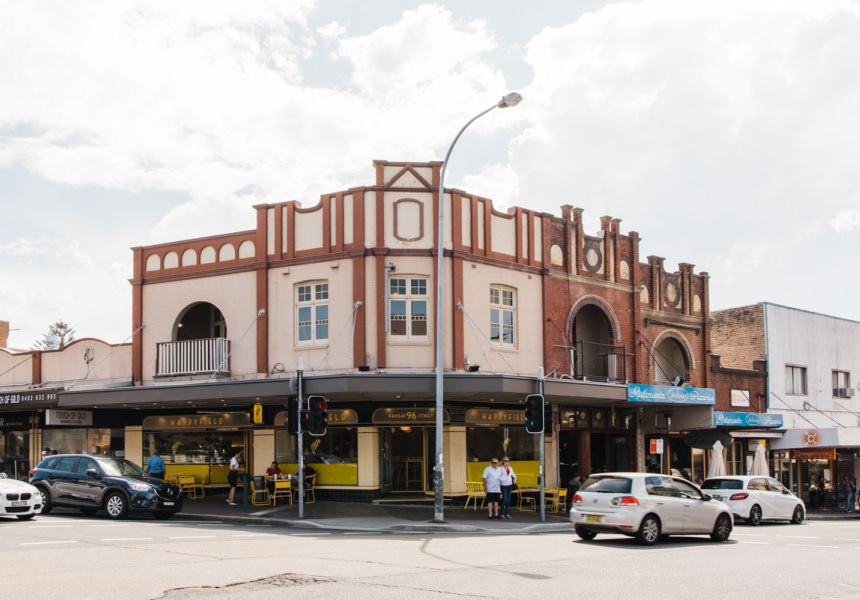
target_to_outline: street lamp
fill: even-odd
[[[496,108],[514,107],[521,102],[522,97],[519,93],[513,92],[503,97],[499,102],[475,116],[464,125],[455,137],[448,150],[441,168],[438,197],[437,294],[436,327],[436,407],[435,411],[436,443],[434,481],[434,522],[442,522],[444,515],[443,441],[443,339],[444,335],[443,320],[443,252],[444,206],[443,202],[445,173],[451,153],[463,132],[476,120]]]

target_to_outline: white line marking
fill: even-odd
[[[248,525],[245,526],[251,528],[256,527],[272,527],[272,525],[266,524],[250,524]]]
[[[749,541],[747,541],[739,540],[738,543],[743,544],[764,545],[771,545],[771,543],[769,542]]]
[[[172,536],[168,539],[197,539],[210,538],[214,538],[217,536],[211,535],[205,535],[201,536]]]
[[[821,537],[813,536],[802,536],[782,535],[778,535],[775,537],[781,538],[802,539],[822,539]]]
[[[218,522],[220,523],[203,522],[205,523],[196,523],[196,525],[201,526],[206,526],[215,525],[217,526],[232,527],[236,525],[233,523],[224,523]]]
[[[321,533],[302,533],[290,534],[291,536],[298,537],[303,537],[301,536],[310,537],[327,536],[332,534],[328,532],[323,532]]]
[[[125,541],[133,541],[150,540],[154,538],[142,537],[133,537],[131,538],[104,538],[99,540],[102,542]]]
[[[36,545],[59,544],[64,544],[77,543],[77,541],[71,540],[67,541],[59,541],[37,542],[26,542],[19,544],[23,546],[26,545]]]
[[[107,528],[122,527],[129,527],[132,525],[128,524],[90,524],[89,527]]]
[[[345,532],[344,535],[380,535],[380,532]]]
[[[733,531],[732,535],[735,536],[759,537],[765,537],[765,535],[763,534],[743,533]]]
[[[818,548],[832,549],[836,549],[839,547],[837,546],[826,546],[820,545],[800,544],[787,544],[787,546],[795,547]]]
[[[71,528],[74,526],[70,525],[31,525],[30,528],[38,529],[49,528]]]
[[[258,533],[251,533],[247,534],[233,534],[233,537],[241,538],[244,537],[276,537],[276,534]]]
[[[848,538],[834,538],[835,540],[840,541],[849,541],[860,542],[860,539]]]

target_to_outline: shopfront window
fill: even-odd
[[[682,438],[674,438],[669,438],[670,474],[674,476],[681,477],[689,481],[693,481],[692,456],[692,448],[686,444]]]
[[[0,430],[0,472],[4,473],[10,478],[21,478],[26,479],[30,468],[28,457],[29,455],[29,431],[25,430]]]
[[[520,425],[514,426],[499,425],[495,427],[468,427],[466,434],[467,458],[467,476],[469,481],[481,481],[483,470],[493,458],[510,457],[510,465],[516,473],[519,485],[524,488],[538,487],[539,463],[539,436],[530,434]]]
[[[125,443],[124,428],[69,428],[67,429],[45,429],[42,434],[42,457],[52,454],[86,454],[116,457],[124,457]]]
[[[144,433],[143,446],[143,467],[157,448],[165,464],[167,475],[181,473],[194,476],[202,483],[219,485],[226,484],[230,460],[237,451],[245,448],[245,433],[238,431],[221,432],[211,431],[153,431]],[[244,454],[239,461],[243,466],[247,458]]]
[[[329,428],[324,436],[318,437],[306,435],[303,441],[303,448],[306,463],[311,465],[317,475],[316,485],[357,485],[358,447],[358,437],[356,428]],[[277,429],[275,436],[275,460],[284,473],[293,473],[297,471],[298,458],[297,453],[297,438],[283,429]]]

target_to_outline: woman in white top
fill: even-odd
[[[513,485],[516,481],[516,476],[513,470],[510,466],[510,462],[508,457],[503,457],[500,478],[501,499],[500,518],[507,519],[512,519],[509,513],[510,508]]]

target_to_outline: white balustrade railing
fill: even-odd
[[[161,343],[157,344],[157,375],[163,376],[176,375],[186,375],[208,373],[229,373],[229,365],[226,359],[229,353],[229,340],[222,338],[203,339]]]

